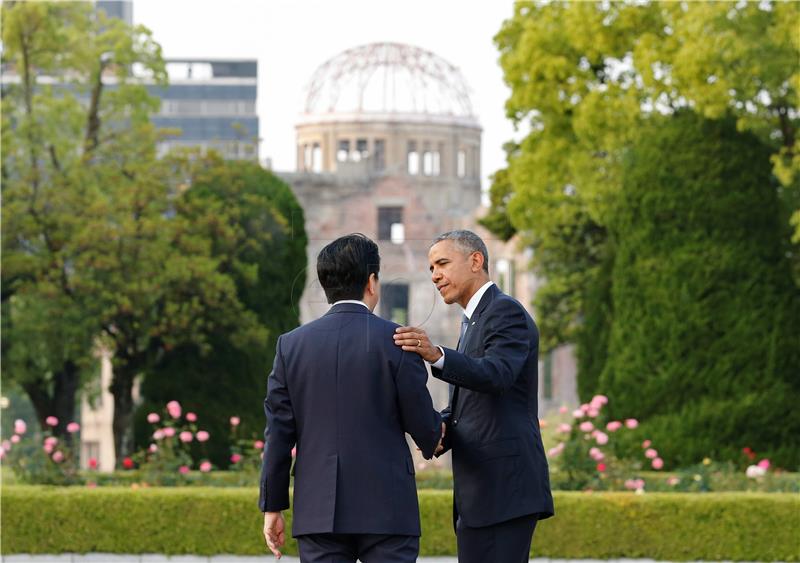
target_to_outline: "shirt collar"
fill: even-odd
[[[481,299],[487,290],[493,285],[493,281],[488,281],[476,291],[469,301],[466,308],[464,309],[464,313],[467,318],[470,319],[474,313]]]
[[[339,300],[332,304],[332,308],[333,307],[340,304],[350,303],[355,304],[359,304],[363,306],[368,309],[370,308],[363,301],[357,300]]]

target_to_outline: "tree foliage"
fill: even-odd
[[[800,324],[800,294],[792,281],[778,199],[768,159],[769,150],[754,134],[737,132],[734,119],[708,120],[686,110],[670,118],[656,118],[643,131],[624,161],[624,182],[610,228],[617,250],[612,276],[614,316],[607,359],[599,387],[608,394],[614,418],[638,417],[644,430],[667,459],[684,465],[707,457],[736,460],[747,446],[781,466],[794,469],[800,465],[800,419],[794,415],[800,396]]]
[[[229,416],[240,416],[243,422],[237,430],[241,436],[261,435],[264,425],[262,399],[266,391],[266,378],[271,367],[278,335],[299,325],[299,301],[304,287],[307,262],[303,212],[288,185],[255,163],[229,162],[210,156],[187,162],[191,187],[177,208],[177,213],[188,220],[194,230],[211,241],[212,253],[220,262],[221,267],[235,282],[238,299],[255,317],[267,337],[262,345],[240,348],[227,330],[214,330],[208,339],[209,352],[205,355],[195,345],[187,344],[168,351],[161,362],[144,380],[142,391],[145,401],[140,409],[137,424],[139,440],[146,447],[150,429],[144,422],[148,411],[161,409],[168,400],[179,399],[185,408],[198,414],[204,427],[213,435],[211,458],[219,466],[227,465],[229,454]]]
[[[783,202],[779,211],[787,225],[791,211],[798,209],[800,153],[797,137],[800,39],[800,4],[784,2],[736,3],[711,2],[651,3],[629,2],[518,2],[495,39],[501,54],[500,61],[511,95],[506,104],[507,116],[528,133],[509,157],[507,171],[492,185],[493,212],[507,213],[511,224],[534,249],[534,266],[546,282],[535,303],[542,328],[544,347],[578,340],[584,316],[588,315],[590,288],[604,285],[597,281],[609,256],[607,226],[621,183],[622,156],[649,114],[671,113],[687,105],[708,118],[734,115],[739,129],[751,131],[769,146],[773,170],[783,185],[776,188]],[[793,260],[797,280],[800,261],[794,247]],[[495,219],[504,235],[508,226]]]

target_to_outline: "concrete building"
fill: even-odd
[[[308,86],[305,110],[296,124],[296,172],[280,174],[292,187],[305,212],[305,228],[309,238],[307,281],[301,301],[301,320],[305,323],[322,315],[329,308],[315,274],[316,257],[321,248],[338,236],[360,231],[380,244],[382,296],[377,313],[398,323],[423,326],[433,341],[454,348],[456,344],[461,308],[444,305],[430,279],[427,254],[432,238],[451,229],[466,228],[479,232],[489,247],[491,275],[501,288],[528,306],[536,289],[536,278],[528,273],[530,258],[515,240],[505,244],[477,225],[477,217],[482,213],[480,176],[481,127],[470,102],[468,86],[458,69],[433,53],[412,46],[392,43],[376,43],[350,49],[330,59],[317,69]],[[575,404],[574,367],[569,351],[546,356],[541,363],[540,392],[542,412],[561,403]],[[448,400],[448,386],[432,377],[428,382],[436,405],[443,408]]]

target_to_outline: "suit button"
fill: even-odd
[[[457,420],[459,419],[454,419],[452,423],[452,426],[455,427],[457,426],[459,421]]]

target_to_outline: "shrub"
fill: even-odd
[[[261,535],[262,517],[257,508],[258,489],[156,488],[133,490],[129,488],[57,488],[14,486],[4,488],[2,499],[2,553],[154,553],[211,555],[215,554],[264,555],[266,549]],[[572,493],[555,493],[556,516],[538,524],[532,552],[538,557],[599,559],[626,557],[644,557],[677,561],[697,559],[714,560],[800,561],[800,547],[795,536],[800,523],[800,499],[796,495],[731,493],[698,495],[694,494]],[[421,555],[454,555],[455,539],[452,528],[452,495],[445,491],[423,491],[419,491],[422,522]],[[284,553],[296,554],[296,543],[290,539]],[[46,510],[31,510],[32,506],[46,507]]]

